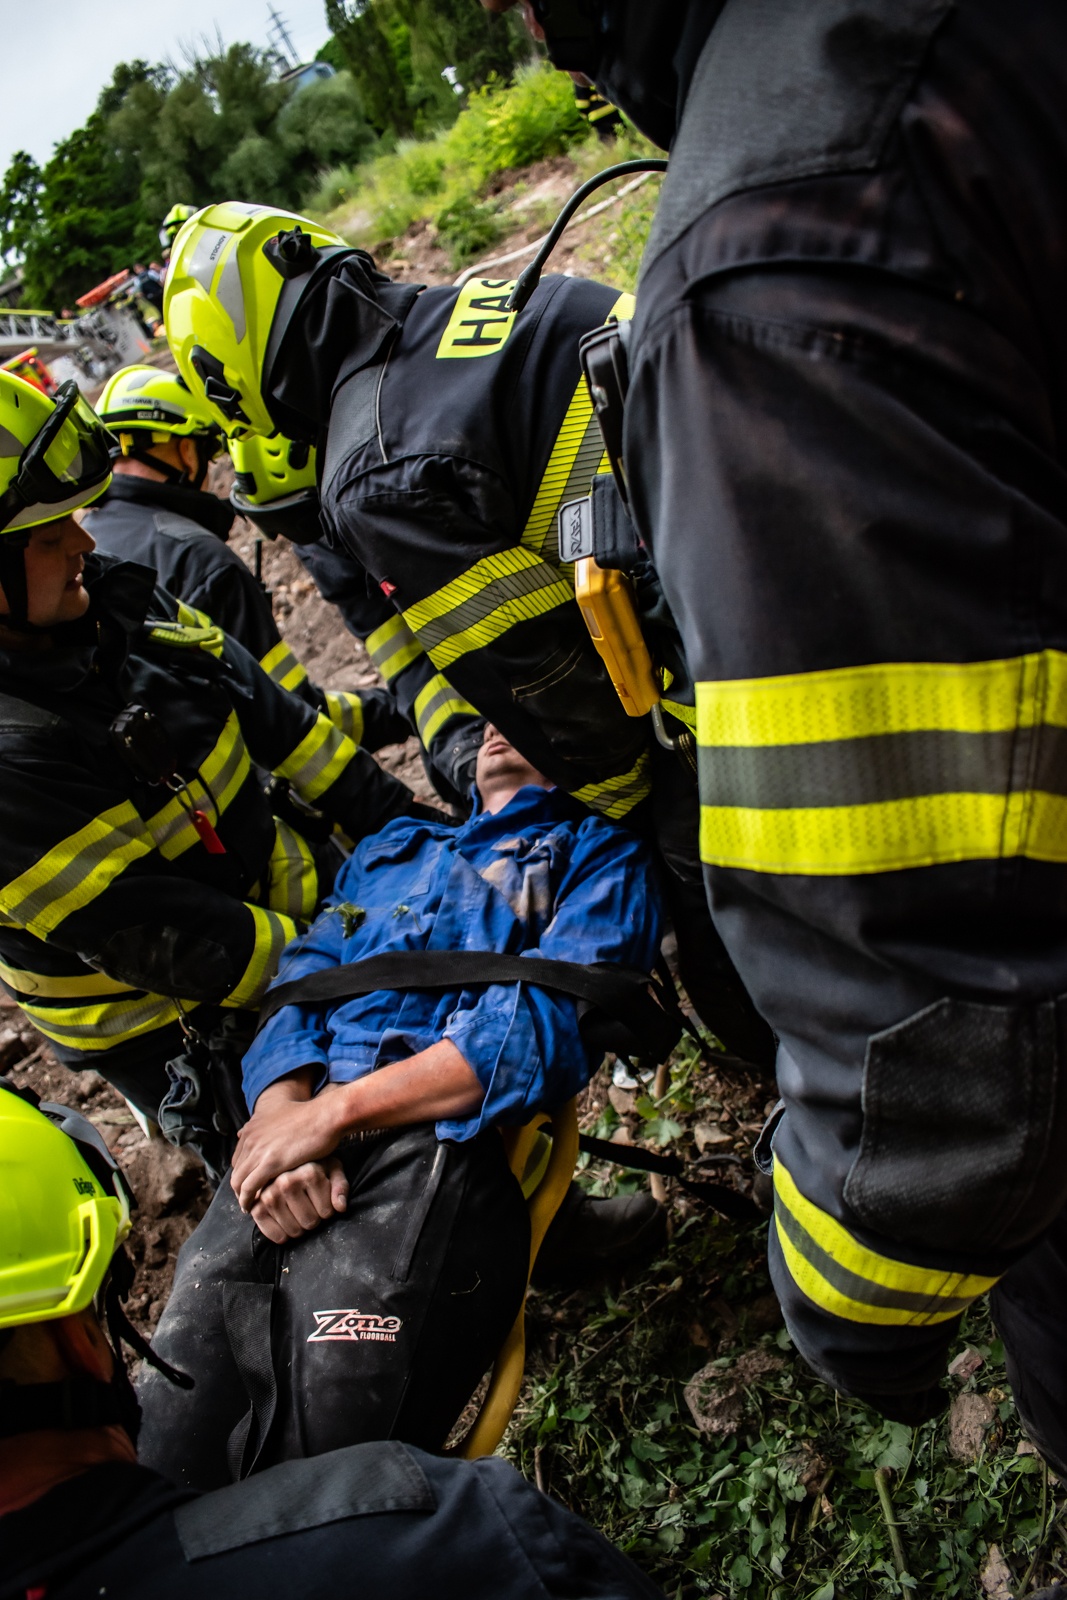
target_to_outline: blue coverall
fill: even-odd
[[[320,969],[395,950],[482,950],[586,963],[609,962],[648,972],[663,936],[663,915],[650,852],[636,835],[588,812],[562,791],[526,786],[495,816],[478,803],[465,825],[400,819],[359,845],[339,875],[325,909],[307,933],[289,944],[276,981],[288,982]],[[560,1104],[583,1088],[596,1064],[578,1032],[578,1001],[532,985],[498,984],[472,990],[381,992],[323,1007],[285,1006],[267,1022],[244,1059],[244,1089],[250,1109],[265,1086],[301,1066],[317,1067],[319,1082],[348,1081],[448,1037],[456,1045],[486,1090],[478,1115],[437,1124],[439,1137],[462,1141],[499,1122],[522,1123],[540,1109]]]

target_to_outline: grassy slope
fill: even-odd
[[[740,1230],[673,1194],[674,1237],[661,1259],[624,1287],[530,1298],[528,1383],[503,1448],[520,1466],[636,1556],[670,1594],[820,1600],[913,1594],[1010,1600],[1067,1571],[1063,1491],[1021,1439],[1004,1375],[1002,1353],[982,1307],[969,1318],[957,1347],[976,1349],[982,1363],[967,1380],[948,1380],[952,1412],[916,1431],[885,1422],[861,1404],[836,1397],[805,1371],[775,1315],[764,1263],[764,1225]],[[607,152],[574,123],[566,80],[543,73],[529,75],[514,92],[485,94],[446,135],[381,158],[367,169],[331,175],[319,198],[319,215],[401,275],[434,282],[544,232],[567,192],[608,162],[651,150],[632,134]],[[696,1159],[695,1133],[727,1172],[746,1157],[767,1091],[721,1080],[685,1045],[679,1052],[671,1095],[661,1104],[615,1093],[619,1117],[603,1080],[588,1095],[587,1124],[608,1134],[622,1123],[639,1142],[665,1143]],[[654,178],[623,202],[571,232],[552,264],[633,287],[659,183]],[[682,1395],[687,1381],[710,1362],[719,1370],[719,1433],[698,1430]],[[638,1181],[600,1168],[585,1177],[601,1191]]]

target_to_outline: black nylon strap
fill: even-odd
[[[650,1172],[675,1179],[685,1192],[704,1202],[723,1215],[739,1221],[759,1220],[762,1214],[752,1200],[727,1186],[686,1178],[684,1164],[678,1156],[658,1154],[640,1147],[613,1143],[584,1133],[579,1135],[579,1149],[594,1157],[628,1169]]]
[[[531,983],[585,1001],[623,1024],[639,1043],[639,1052],[663,1060],[677,1041],[682,1028],[677,1011],[669,1012],[649,993],[650,978],[628,969],[478,951],[423,951],[391,952],[314,973],[269,990],[259,1013],[259,1028],[285,1004],[309,1004],[348,999],[381,990],[463,988],[474,983]]]

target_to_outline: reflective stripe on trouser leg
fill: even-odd
[[[848,875],[1017,856],[1048,862],[1067,862],[1067,654],[1050,650],[1015,658],[967,663],[891,663],[772,678],[696,684],[701,791],[701,855],[707,864],[778,874]]]
[[[774,1227],[787,1271],[800,1292],[823,1311],[849,1322],[902,1327],[921,1327],[952,1320],[995,1284],[998,1278],[914,1265],[879,1252],[861,1243],[850,1230],[803,1195],[777,1153],[774,1162]]]

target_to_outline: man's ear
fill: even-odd
[[[93,1308],[87,1308],[81,1312],[56,1321],[51,1326],[57,1347],[72,1373],[81,1374],[104,1383],[110,1381],[114,1367],[114,1355]]]
[[[188,474],[192,483],[196,482],[201,463],[198,447],[194,439],[190,437],[180,437],[175,441],[178,447],[178,452],[182,465]]]

